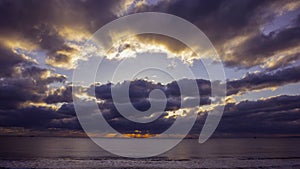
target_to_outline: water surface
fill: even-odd
[[[300,138],[281,138],[235,139],[211,139],[201,145],[197,141],[192,139],[184,140],[173,149],[159,156],[150,158],[135,159],[119,157],[111,154],[100,148],[88,138],[69,138],[47,137],[0,137],[0,168],[92,168],[176,168],[300,168]],[[128,147],[128,151],[135,151],[132,147]]]

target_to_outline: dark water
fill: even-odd
[[[211,139],[203,144],[199,144],[196,140],[184,140],[177,146],[168,152],[156,157],[140,159],[132,159],[119,157],[111,154],[101,149],[88,138],[65,138],[43,137],[0,137],[0,168],[92,168],[182,168],[300,168],[300,139],[296,138],[264,139]]]

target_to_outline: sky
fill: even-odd
[[[205,119],[210,112],[219,107],[224,107],[223,117],[213,136],[218,137],[281,137],[300,136],[300,29],[300,1],[262,0],[218,0],[214,1],[196,0],[149,0],[123,1],[109,0],[99,1],[93,0],[63,1],[49,0],[42,1],[34,0],[18,0],[14,1],[0,0],[0,135],[30,135],[82,137],[86,135],[82,129],[75,112],[72,94],[72,87],[81,92],[77,97],[96,102],[100,111],[107,121],[119,134],[105,132],[94,134],[101,137],[148,137],[162,133],[170,127],[179,116],[186,120],[185,123],[189,123],[193,115],[197,115],[196,121],[188,137],[197,137],[202,129]],[[174,38],[155,34],[143,34],[123,39],[116,38],[127,32],[112,32],[108,35],[113,44],[109,52],[98,51],[91,57],[81,53],[94,49],[88,42],[97,30],[108,23],[124,16],[142,12],[161,12],[174,15],[189,21],[201,30],[211,42],[222,61],[226,77],[226,98],[217,102],[212,102],[218,98],[211,98],[211,86],[214,82],[210,81],[203,62],[210,61],[212,70],[214,70],[214,58],[204,52],[202,56],[195,56],[189,47]],[[167,100],[166,107],[162,113],[155,112],[147,118],[154,120],[149,123],[135,123],[124,117],[117,109],[111,93],[113,89],[121,89],[129,85],[130,104],[140,111],[146,111],[150,108],[149,95],[152,90],[158,89],[164,93]],[[75,86],[72,80],[73,71],[86,62],[91,65],[95,65],[93,58],[102,59],[94,81]],[[188,67],[194,75],[201,96],[199,105],[187,104],[196,97],[192,94],[181,97],[178,82],[189,87],[192,78],[183,76],[183,67]],[[172,70],[178,76],[173,78],[156,70],[142,71],[134,75],[130,73],[137,69],[142,68],[152,62],[168,70]],[[125,71],[118,72],[114,79],[111,78],[121,63]],[[182,99],[189,101],[182,107]],[[180,134],[180,125],[176,134]]]

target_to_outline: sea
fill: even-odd
[[[105,151],[88,138],[41,137],[0,137],[0,169],[87,169],[110,168],[128,168],[132,169],[137,168],[202,168],[211,168],[215,169],[228,168],[249,169],[260,168],[282,168],[286,169],[291,168],[300,168],[300,138],[219,138],[211,139],[200,145],[196,139],[188,139],[184,140],[168,152],[154,157],[146,158],[132,158],[120,157]],[[132,147],[129,151],[135,151]]]

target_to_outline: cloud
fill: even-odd
[[[300,71],[300,66],[292,67],[274,71],[264,71],[246,74],[243,78],[235,80],[231,80],[227,81],[227,96],[245,93],[249,91],[276,88],[287,84],[296,83],[300,81],[300,77],[298,72]],[[124,82],[125,83],[130,83],[129,92],[130,100],[135,101],[142,100],[148,97],[150,92],[154,89],[159,89],[165,92],[167,98],[177,98],[181,96],[179,88],[176,81],[174,81],[164,85],[160,83],[155,83],[150,81],[140,80],[136,80],[132,81]],[[112,101],[111,90],[112,87],[117,87],[121,88],[123,83],[116,84],[108,83],[109,84],[95,85],[95,92],[97,99]],[[211,82],[207,80],[201,79],[196,79],[201,97],[203,98],[202,103],[207,104],[207,97],[211,97]],[[178,81],[185,86],[182,87],[188,87],[193,80],[189,79],[182,79]],[[183,97],[195,97],[191,94]],[[90,94],[93,91],[89,91]]]
[[[3,123],[6,127],[10,125],[18,127],[22,127],[21,118],[25,118],[30,117],[31,108],[34,116],[38,111],[45,112],[45,117],[39,117],[44,119],[45,124],[41,128],[51,127],[65,129],[80,130],[72,102],[72,91],[71,86],[64,86],[60,88],[54,89],[49,92],[48,84],[55,82],[63,82],[66,77],[53,74],[46,69],[42,69],[37,67],[29,67],[22,72],[22,78],[5,78],[0,88],[1,92],[1,115],[8,123]],[[98,84],[91,86],[88,92],[92,92],[91,89],[95,88],[96,96],[100,102],[98,102],[99,108],[109,123],[117,130],[123,133],[134,133],[136,128],[145,133],[159,134],[172,125],[177,116],[170,116],[170,113],[177,114],[184,109],[189,109],[196,106],[193,105],[182,108],[181,105],[180,91],[176,81],[167,84],[155,83],[155,82],[138,79],[130,82],[129,92],[131,103],[134,107],[141,111],[147,110],[150,106],[148,98],[150,93],[153,89],[160,89],[166,94],[168,101],[165,111],[158,119],[158,120],[148,124],[140,124],[130,121],[122,116],[117,110],[112,100],[111,91],[111,87],[120,87],[129,81],[116,84]],[[232,95],[249,91],[275,87],[298,81],[298,77],[299,67],[292,67],[270,73],[263,72],[247,74],[244,78],[238,80],[228,81],[228,94]],[[253,102],[243,102],[239,103],[231,102],[227,105],[225,113],[233,110],[240,106],[243,107],[240,111],[244,111],[244,108],[251,110],[262,109],[267,103],[271,105],[272,102],[267,102],[264,100],[258,100],[259,103]],[[210,105],[211,83],[208,80],[196,79],[201,97],[201,101],[198,106]],[[63,103],[61,107],[54,109],[50,107],[23,105],[27,102],[44,102],[51,104]],[[191,79],[181,79],[179,83],[189,87]],[[35,127],[35,123],[30,126],[26,118],[24,125],[26,127]],[[200,129],[202,117],[196,125],[197,132]],[[283,104],[290,104],[294,99],[289,100],[284,97],[280,97],[288,102]],[[190,99],[196,96],[192,94],[183,96]],[[12,116],[18,116],[14,122]],[[53,116],[47,115],[53,113]]]
[[[222,119],[216,132],[215,136],[230,136],[234,137],[238,136],[243,137],[266,136],[286,136],[297,135],[300,122],[299,102],[300,96],[297,95],[293,96],[282,95],[263,99],[255,101],[244,101],[237,103],[229,103],[225,106],[225,110]],[[60,109],[56,110],[43,107],[29,107],[17,110],[1,111],[1,127],[21,127],[40,130],[50,128],[55,128],[59,130],[82,130],[75,115],[73,105],[71,104],[64,104]],[[104,116],[112,127],[121,133],[125,134],[132,133],[136,133],[137,129],[140,133],[147,134],[160,134],[170,127],[176,119],[176,117],[164,118],[168,115],[165,113],[156,120],[152,122],[144,124],[136,123],[128,120],[121,116],[115,111],[106,109],[102,111]],[[192,130],[189,134],[192,137],[197,137],[202,127],[206,116],[205,112],[200,111],[196,122]],[[187,117],[185,122],[189,122],[188,114]]]
[[[292,1],[287,1],[283,3],[280,1],[253,1],[249,0],[241,2],[237,0],[231,1],[220,0],[212,2],[194,1],[186,2],[181,0],[177,1],[136,1],[132,2],[116,1],[109,1],[101,2],[92,0],[86,1],[70,1],[44,1],[42,2],[34,1],[27,3],[20,1],[13,2],[9,1],[3,1],[0,5],[1,15],[0,19],[1,25],[0,32],[10,37],[17,36],[21,40],[28,40],[41,49],[47,52],[46,62],[51,66],[69,69],[76,67],[77,60],[84,59],[77,55],[81,49],[79,43],[84,44],[86,38],[106,23],[124,14],[128,14],[145,11],[154,11],[170,13],[188,20],[200,28],[208,37],[216,48],[227,66],[250,67],[262,64],[279,52],[298,46],[298,26],[288,27],[274,31],[267,36],[262,33],[261,28],[272,21],[276,17],[284,14],[289,11],[295,11],[299,7],[299,3]],[[146,47],[141,44],[148,44],[148,48],[150,42],[164,46],[167,52],[175,53],[180,58],[186,50],[185,46],[169,38],[153,35],[141,35],[138,39],[141,49]],[[193,53],[189,51],[183,59],[193,58]],[[132,44],[128,44],[129,49],[137,48]],[[122,48],[122,44],[118,44],[117,49]]]
[[[246,1],[242,2],[238,1],[226,1],[221,0],[217,1],[210,2],[196,1],[191,1],[189,4],[184,1],[178,1],[171,3],[165,2],[163,1],[156,6],[145,6],[145,8],[140,10],[147,11],[162,11],[173,14],[177,16],[181,17],[195,24],[211,39],[214,44],[220,44],[233,37],[244,33],[248,33],[250,28],[255,28],[259,24],[260,20],[253,21],[253,19],[260,19],[256,18],[260,9],[266,5],[268,5],[268,1]],[[251,27],[249,24],[253,24]],[[249,28],[246,27],[250,26]],[[233,31],[238,30],[240,31]]]
[[[132,102],[137,102],[141,101],[144,102],[148,98],[151,91],[155,89],[159,89],[165,93],[167,99],[177,100],[180,104],[181,96],[185,98],[192,97],[199,97],[193,93],[187,93],[187,95],[181,95],[180,90],[178,85],[176,81],[171,82],[165,85],[158,83],[153,82],[140,79],[132,81],[126,81],[121,83],[115,84],[110,83],[101,85],[92,86],[88,91],[91,96],[94,88],[95,90],[96,98],[106,101],[112,101],[111,91],[114,87],[116,91],[121,90],[129,83],[129,96]],[[196,81],[198,85],[199,92],[201,93],[201,104],[206,104],[210,103],[209,99],[210,93],[210,82],[206,80],[197,79]],[[188,79],[181,79],[178,83],[183,84],[182,88],[188,88],[189,86],[194,80]],[[171,103],[172,100],[170,100],[170,105]],[[123,98],[119,100],[124,100]]]
[[[48,95],[48,91],[50,90],[50,84],[57,83],[61,85],[66,81],[66,77],[63,75],[55,73],[51,70],[45,68],[41,68],[35,61],[10,45],[5,41],[1,41],[0,46],[0,64],[1,68],[0,75],[0,113],[1,121],[3,120],[2,126],[33,127],[38,127],[43,128],[46,122],[54,118],[58,117],[57,112],[54,110],[52,105],[48,105],[43,102]]]
[[[28,41],[36,46],[36,49],[46,51],[47,56],[46,61],[51,66],[64,68],[66,69],[70,69],[74,67],[78,58],[77,54],[80,47],[77,43],[82,43],[89,37],[79,36],[77,35],[89,35],[105,24],[107,22],[115,18],[110,11],[113,5],[119,1],[107,1],[103,2],[88,0],[90,1],[47,1],[49,0],[41,2],[37,1],[26,2],[22,1],[2,1],[0,4],[0,22],[1,24],[0,33],[10,39],[14,36],[15,44],[19,41]],[[72,41],[77,37],[76,42]],[[102,14],[98,14],[100,10]],[[70,37],[70,33],[74,34]]]
[[[4,126],[24,127],[25,128],[47,128],[51,121],[52,120],[54,119],[66,117],[65,115],[60,114],[56,112],[51,109],[43,107],[26,107],[28,108],[13,110],[4,110],[6,111],[1,110],[1,125]]]
[[[15,51],[7,47],[2,44],[0,44],[0,65],[1,69],[0,73],[0,77],[12,77],[16,76],[20,73],[18,69],[20,66],[25,65],[29,65],[34,63],[25,56],[26,55],[19,54]]]
[[[297,17],[294,21],[295,25],[300,25],[300,15],[299,13]]]
[[[291,22],[288,26],[275,30],[268,35],[263,34],[262,29],[266,25],[271,23],[273,19],[290,11],[296,11],[299,7],[299,3],[294,1],[285,1],[284,3],[280,1],[240,1],[236,0],[232,1],[228,1],[222,0],[210,2],[196,1],[191,1],[188,3],[178,0],[180,1],[170,2],[161,1],[156,5],[143,5],[138,8],[138,11],[154,11],[170,13],[188,20],[200,28],[208,37],[216,48],[223,60],[226,66],[233,67],[247,68],[259,65],[262,66],[267,60],[275,55],[279,52],[297,47],[299,45],[298,24],[294,25]]]
[[[192,63],[194,59],[207,58],[208,56],[202,53],[201,56],[195,55],[197,54],[180,41],[168,36],[149,33],[136,35],[120,40],[120,35],[127,34],[127,32],[121,32],[114,32],[111,36],[111,40],[112,46],[107,53],[101,50],[98,54],[103,55],[109,60],[120,60],[128,58],[134,58],[138,56],[138,54],[147,53],[161,53],[166,54],[168,58],[177,58],[181,59],[185,63]],[[198,47],[194,46],[197,50],[201,50]],[[205,53],[209,53],[206,50]]]
[[[58,74],[52,73],[48,70],[37,67],[29,67],[24,69],[21,75],[16,78],[6,77],[0,79],[0,101],[1,99],[0,105],[0,109],[16,109],[22,106],[27,103],[37,103],[42,102],[43,98],[47,95],[47,91],[49,88],[49,84],[56,82],[64,82],[66,77]]]
[[[72,102],[72,86],[63,86],[60,88],[54,89],[48,93],[47,97],[43,100],[48,104],[58,103],[65,102]]]
[[[227,84],[227,95],[231,95],[240,93],[244,93],[250,91],[263,89],[274,88],[288,84],[293,83],[299,82],[300,80],[300,76],[298,72],[300,71],[300,66],[294,66],[296,67],[287,68],[273,72],[263,71],[264,72],[253,73],[249,73],[245,75],[242,79],[229,81]]]
[[[0,110],[1,116],[1,127],[21,127],[26,129],[37,130],[41,130],[41,131],[50,129],[51,128],[63,130],[65,129],[72,130],[82,130],[82,129],[75,115],[75,114],[70,113],[73,108],[69,109],[66,113],[65,110],[65,106],[57,110],[49,108],[50,107],[34,106],[30,106],[28,107],[19,109],[9,110]]]
[[[121,1],[96,1],[92,0],[82,1],[0,1],[0,32],[2,36],[0,40],[0,125],[6,127],[19,127],[43,129],[50,128],[81,130],[72,103],[72,94],[71,85],[63,83],[68,78],[51,70],[42,67],[37,63],[44,58],[48,65],[65,69],[74,69],[78,60],[85,59],[78,55],[89,36],[102,26],[122,15],[144,11],[156,11],[169,13],[186,19],[200,28],[209,38],[217,49],[227,67],[247,68],[258,66],[265,68],[262,72],[246,74],[242,79],[228,81],[228,95],[232,96],[250,91],[274,88],[288,84],[299,82],[299,67],[293,64],[299,60],[299,14],[292,22],[287,25],[271,31],[267,35],[262,29],[273,20],[289,11],[295,12],[299,7],[300,2],[292,1],[229,1],[224,0],[210,1],[158,1],[154,2],[146,1],[125,2]],[[295,134],[299,127],[298,104],[299,96],[278,96],[271,98],[237,103],[233,100],[227,103],[224,120],[218,130],[222,133],[256,133]],[[188,115],[187,111],[196,105],[187,105],[182,109],[179,87],[176,82],[164,84],[143,80],[130,81],[130,99],[135,108],[142,111],[146,110],[150,107],[149,96],[150,91],[154,89],[161,89],[166,95],[168,100],[165,112],[156,121],[149,124],[139,124],[131,122],[120,115],[112,101],[111,92],[112,87],[121,87],[125,83],[96,85],[96,95],[98,99],[99,107],[112,126],[123,133],[132,133],[137,129],[146,133],[159,134],[173,124],[175,118],[172,114]],[[117,43],[111,54],[112,58],[125,55],[131,57],[133,53],[149,50],[160,50],[166,53],[174,54],[182,59],[195,59],[192,53],[184,53],[189,50],[185,45],[174,39],[159,35],[146,34],[137,36],[131,39]],[[198,106],[202,107],[210,105],[210,87],[211,83],[206,80],[197,79],[201,100]],[[46,57],[35,60],[31,58],[32,51],[45,53]],[[200,116],[194,130],[199,132],[205,116]],[[195,96],[191,93],[185,96],[185,102],[192,102]],[[182,84],[189,87],[191,79],[181,79]],[[58,86],[52,84],[58,82]]]
[[[139,11],[139,9],[145,6],[154,6],[158,4],[161,0],[152,1],[148,0],[133,0],[135,1],[127,0],[123,0],[125,1],[121,1],[117,6],[112,9],[114,9],[113,12],[116,16],[120,17],[126,15],[131,14],[131,13]],[[170,2],[169,0],[167,1]]]
[[[269,58],[275,55],[281,51],[290,49],[294,47],[298,47],[300,43],[300,27],[294,27],[290,28],[287,28],[282,30],[274,31],[267,35],[262,34],[258,34],[250,38],[237,47],[238,48],[233,52],[232,57],[236,57],[235,61],[238,63],[242,63],[248,66],[254,66],[259,64],[265,61]]]
[[[239,103],[231,104],[227,104],[225,110],[224,115],[219,126],[217,130],[218,133],[224,133],[222,134],[230,133],[233,135],[246,136],[251,137],[259,135],[263,136],[264,135],[268,136],[272,135],[276,136],[281,136],[297,134],[299,133],[300,119],[299,102],[300,98],[299,95],[292,96],[283,95],[254,101],[244,101]]]
[[[290,67],[291,65],[295,65],[295,64],[299,59],[300,61],[300,53],[294,52],[296,53],[284,55],[279,55],[278,57],[274,57],[272,58],[267,62],[266,62],[265,66],[267,69],[273,71],[271,70],[281,69],[279,68],[283,69],[287,67]]]
[[[2,24],[1,31],[5,32],[26,33],[24,32],[30,33],[33,27],[37,26],[41,24],[48,24],[52,26],[76,26],[83,27],[93,32],[106,22],[114,18],[115,18],[111,12],[113,6],[119,3],[119,1],[108,1],[100,2],[95,0],[81,1],[72,1],[68,0],[64,1],[55,1],[47,0],[42,2],[38,1],[25,2],[23,1],[13,1],[5,0],[0,3],[1,15],[0,20]],[[102,15],[98,15],[100,11]],[[88,17],[91,20],[87,20]]]

